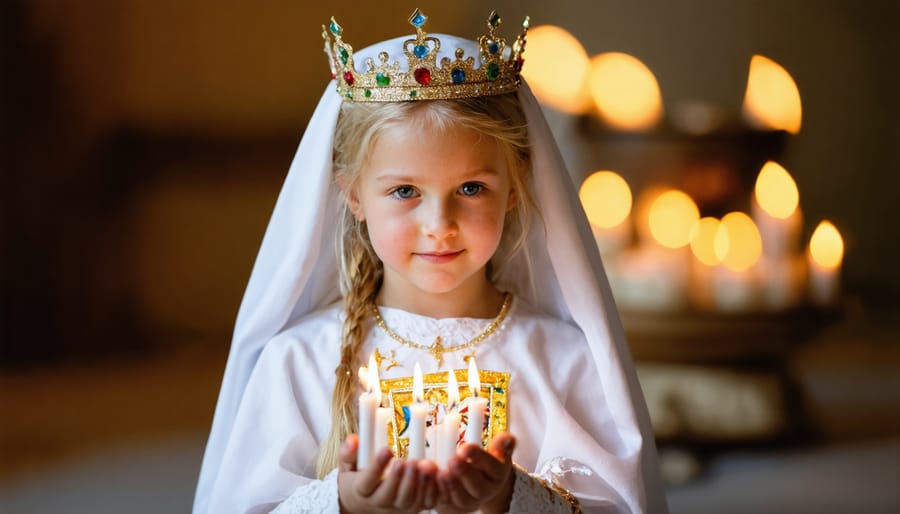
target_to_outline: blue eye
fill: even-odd
[[[391,191],[391,195],[399,199],[408,199],[413,198],[416,194],[415,189],[409,186],[400,186],[395,188]]]
[[[481,192],[484,188],[481,184],[475,183],[465,183],[460,189],[461,193],[466,196],[475,196]]]

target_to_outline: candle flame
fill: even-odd
[[[799,194],[796,183],[786,169],[773,161],[769,161],[764,164],[759,173],[755,186],[755,198],[760,207],[772,217],[783,219],[790,217],[797,209],[799,202]]]
[[[448,370],[447,397],[447,404],[448,408],[454,408],[458,404],[460,400],[459,395],[459,389],[458,382],[456,378],[453,370]]]
[[[421,368],[418,362],[414,365],[413,386],[413,402],[422,402],[424,399],[424,394],[423,377]]]
[[[809,251],[813,260],[819,265],[825,268],[834,269],[840,266],[842,261],[844,250],[844,245],[842,237],[834,225],[826,220],[822,220],[813,233],[810,240]]]
[[[704,217],[699,220],[692,229],[690,246],[693,254],[703,264],[709,266],[715,266],[721,262],[721,258],[717,254],[716,249],[717,234],[720,223],[718,219],[711,217]],[[724,234],[725,239],[722,244],[727,244],[727,233]],[[727,253],[727,246],[726,247],[723,255]]]
[[[631,211],[632,203],[632,196],[629,186],[621,176],[611,171],[597,171],[589,176],[582,184],[579,190],[579,197],[590,223],[598,228],[613,228],[625,221]]]
[[[479,396],[480,390],[480,379],[474,356],[469,360],[468,375],[468,384],[473,397]]]
[[[528,64],[522,72],[537,98],[543,103],[564,112],[578,114],[588,111],[592,107],[588,84],[588,76],[590,61],[586,51],[578,40],[563,28],[550,25],[543,25],[532,28],[528,34]]]
[[[802,115],[802,108],[800,96],[797,86],[790,74],[779,64],[761,55],[754,55],[751,60],[743,108],[744,117],[751,124],[762,129],[783,130],[793,134],[798,133],[801,127]]]
[[[722,218],[716,233],[714,247],[716,256],[726,268],[735,271],[745,271],[757,263],[762,253],[762,240],[758,229],[750,217],[741,212],[731,212]]]
[[[669,248],[679,248],[689,244],[691,237],[691,231],[699,219],[699,209],[692,199],[684,192],[676,190],[670,190],[661,194],[652,204],[649,211],[648,220],[650,231],[654,239],[660,244]]]
[[[613,127],[628,131],[637,131],[650,128],[657,124],[662,116],[662,102],[660,90],[655,76],[645,64],[638,59],[625,53],[611,52],[593,56],[589,77],[591,92],[595,104],[601,116]]]

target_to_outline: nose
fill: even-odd
[[[458,230],[455,213],[456,209],[452,201],[436,198],[424,205],[422,225],[423,231],[430,239],[441,240],[453,237],[457,234]]]

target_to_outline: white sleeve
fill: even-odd
[[[337,480],[337,468],[320,480],[312,481],[298,488],[271,513],[274,514],[305,514],[309,513],[334,514],[340,514],[339,499]]]
[[[285,512],[307,512],[299,499],[309,494],[308,500],[318,502],[311,509],[316,512],[338,512],[336,477],[316,480],[316,460],[319,449],[318,437],[313,429],[317,416],[328,416],[331,383],[317,375],[318,370],[303,348],[284,340],[272,340],[264,349],[249,379],[209,497],[208,512],[219,514],[258,514],[270,512],[288,499]],[[328,500],[331,509],[320,509],[321,502]]]

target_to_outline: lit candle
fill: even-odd
[[[373,355],[369,360],[368,368],[360,369],[361,376],[365,369],[366,381],[366,391],[359,396],[358,421],[358,435],[359,439],[357,461],[357,469],[363,469],[371,463],[374,455],[376,420],[376,412],[379,403],[380,391],[376,362]],[[377,396],[373,389],[379,389]]]
[[[597,171],[589,176],[582,184],[579,190],[579,197],[589,221],[598,247],[601,254],[609,254],[617,252],[629,244],[631,236],[630,227],[628,221],[632,203],[632,196],[629,186],[621,176],[611,171]]]
[[[732,212],[723,217],[716,231],[714,246],[715,253],[722,264],[715,269],[712,287],[714,304],[717,310],[727,312],[748,311],[757,307],[759,296],[758,273],[758,263],[762,250],[762,244],[758,229],[750,217],[741,212]]]
[[[438,436],[438,462],[441,466],[446,467],[449,461],[456,452],[457,444],[459,436],[460,416],[458,412],[459,396],[458,383],[452,369],[448,373],[447,396],[447,412],[442,423]]]
[[[424,400],[424,392],[422,372],[419,364],[417,362],[414,368],[413,391],[413,401],[410,407],[410,423],[408,431],[409,444],[408,447],[408,460],[421,460],[425,458],[425,451],[426,445],[425,434],[426,416],[427,406]]]
[[[381,396],[380,387],[376,387],[379,408],[376,409],[374,439],[374,450],[377,451],[388,446],[388,425],[390,422],[391,409],[381,406]]]
[[[835,226],[827,221],[821,221],[811,236],[807,255],[809,270],[809,290],[811,299],[817,306],[829,306],[837,300],[839,292],[840,271],[844,250],[843,240]]]
[[[800,233],[802,226],[802,214],[799,208],[799,193],[795,182],[786,169],[773,161],[767,161],[761,169],[756,180],[751,211],[753,220],[757,225],[762,241],[763,257],[770,259],[780,259],[799,254]]]
[[[483,446],[483,429],[487,404],[487,399],[479,397],[480,389],[480,380],[474,356],[469,360],[468,379],[468,384],[472,395],[467,399],[468,405],[468,421],[464,440],[468,443],[472,443]]]

